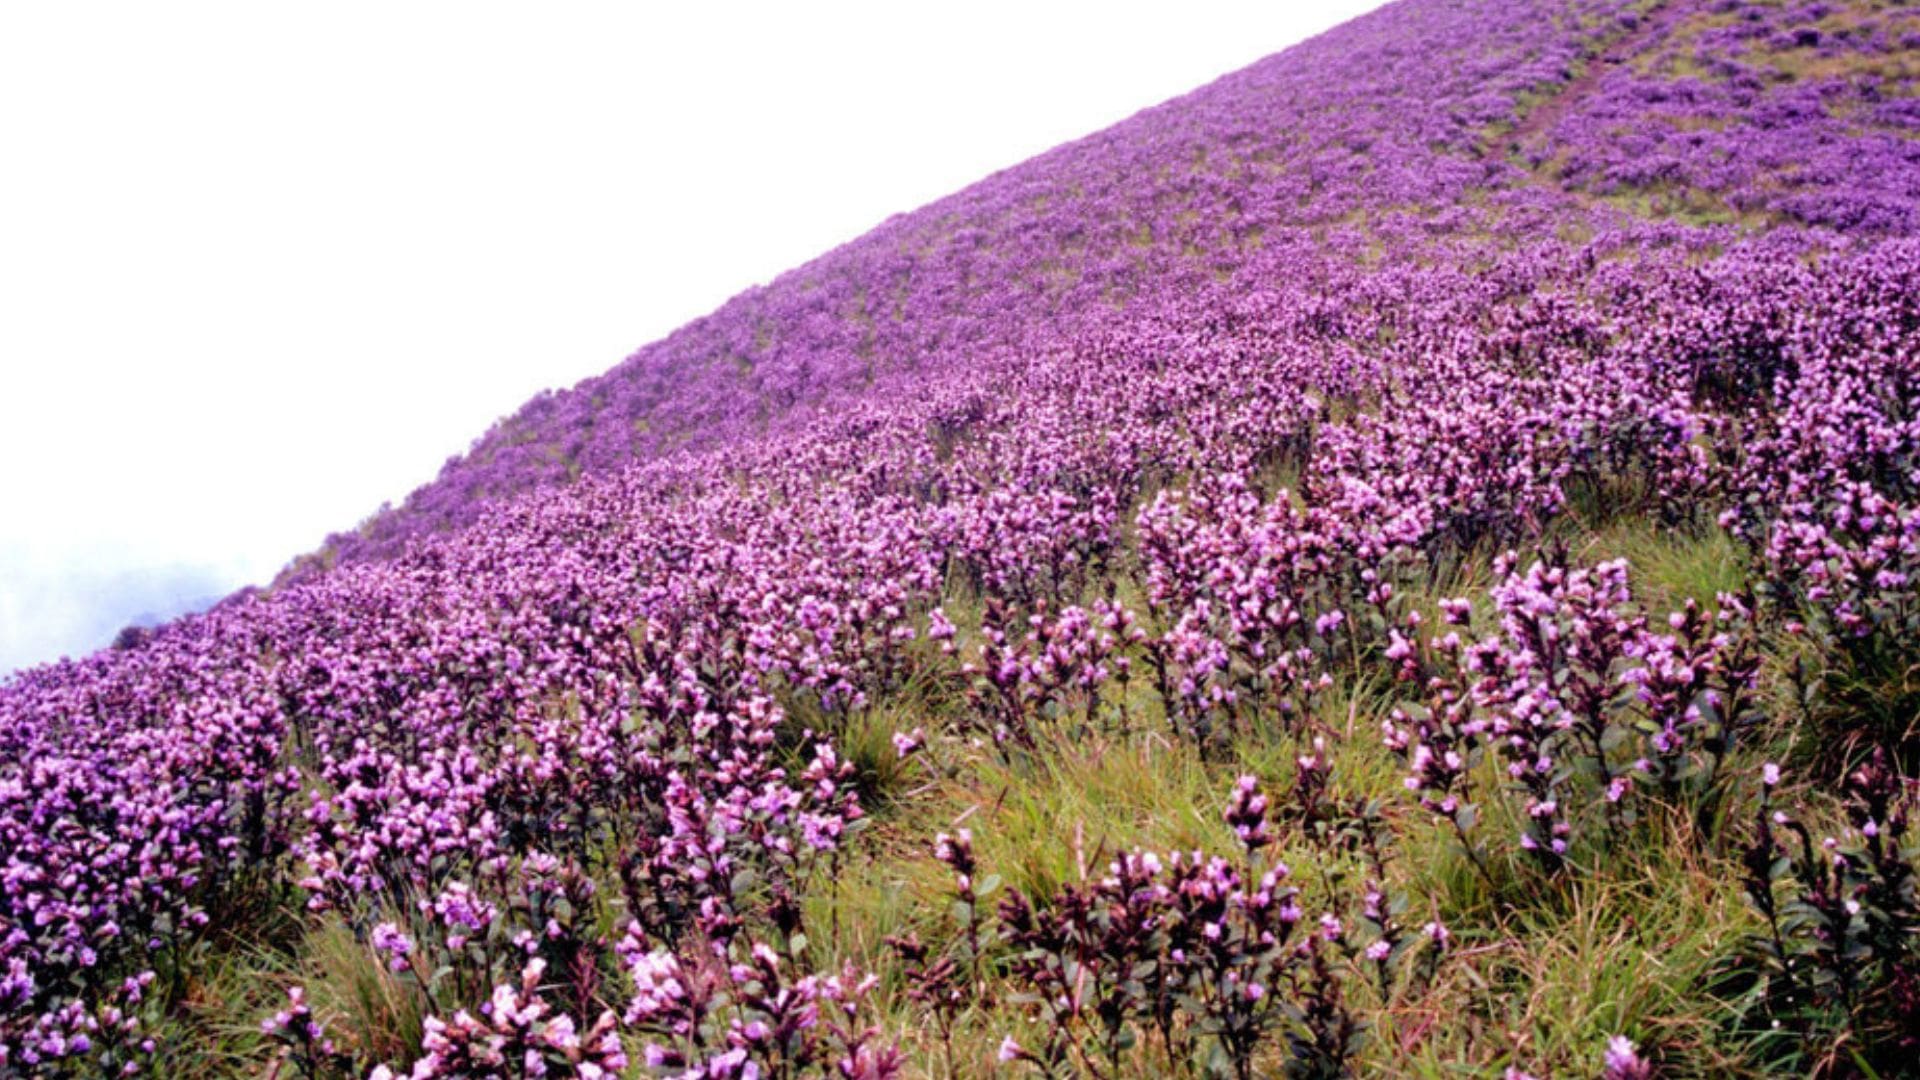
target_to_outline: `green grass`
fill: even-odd
[[[1725,532],[1713,526],[1668,528],[1641,518],[1619,519],[1587,535],[1574,552],[1581,561],[1590,563],[1622,557],[1629,561],[1633,588],[1649,610],[1665,612],[1692,600],[1705,610],[1715,610],[1720,593],[1737,594],[1748,584],[1746,555]]]
[[[1382,1003],[1372,988],[1356,981],[1351,992],[1368,1007],[1375,1025],[1365,1051],[1363,1073],[1428,1076],[1471,1075],[1512,1062],[1543,1076],[1591,1074],[1608,1036],[1624,1033],[1660,1048],[1671,1075],[1758,1075],[1739,1040],[1719,1030],[1720,1005],[1709,992],[1714,972],[1756,924],[1738,893],[1732,857],[1705,853],[1675,825],[1649,822],[1627,853],[1550,884],[1515,861],[1495,860],[1496,894],[1459,853],[1451,833],[1423,821],[1414,807],[1391,806],[1396,836],[1391,882],[1446,919],[1459,943],[1427,993]],[[945,1049],[913,1005],[883,939],[912,930],[929,942],[951,942],[959,929],[947,911],[948,874],[929,855],[935,832],[972,828],[983,872],[1032,895],[1048,896],[1066,884],[1102,874],[1111,855],[1128,849],[1228,851],[1234,845],[1219,815],[1234,775],[1252,771],[1277,795],[1290,787],[1301,738],[1276,731],[1244,740],[1231,761],[1207,762],[1189,748],[1155,736],[1057,747],[1013,765],[976,757],[885,817],[869,838],[866,854],[810,897],[810,922],[827,927],[834,954],[876,968],[886,976],[889,1016],[898,1020],[919,1071],[946,1076]],[[1398,787],[1398,768],[1371,735],[1382,703],[1378,694],[1330,695],[1318,717],[1325,728],[1353,727],[1329,743],[1341,795],[1391,798]],[[1021,1007],[1004,1000],[963,1015],[955,1040],[961,1075],[985,1075],[994,1045],[1029,1022]],[[1290,832],[1277,851],[1316,905],[1324,901],[1327,881],[1357,872]],[[1495,815],[1481,829],[1515,827]],[[1142,1077],[1160,1068],[1142,1055]]]

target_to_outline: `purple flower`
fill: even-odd
[[[1615,1035],[1609,1039],[1604,1056],[1604,1074],[1607,1080],[1646,1080],[1652,1076],[1652,1068],[1639,1054],[1636,1045],[1624,1035]]]

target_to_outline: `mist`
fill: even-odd
[[[207,564],[128,565],[127,556],[49,556],[18,549],[0,550],[0,676],[64,656],[82,656],[112,643],[118,632],[131,625],[153,626],[184,614],[208,609],[232,590],[235,570]]]

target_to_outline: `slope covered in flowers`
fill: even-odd
[[[1920,259],[1914,14],[1893,3],[1406,1],[897,220],[501,424],[430,486],[263,592],[0,688],[0,1075],[294,1071],[330,1076],[1086,1074],[1411,1074],[1898,1073],[1920,1048],[1920,919],[1907,817],[1920,751],[1912,670],[1920,637]]]
[[[1506,248],[1556,236],[1644,244],[1727,243],[1735,233],[1670,228],[1714,222],[1830,226],[1845,235],[1910,235],[1920,147],[1912,138],[1917,16],[1897,5],[1572,3],[1549,5],[1481,3],[1394,5],[1080,142],[1062,147],[883,227],[732,302],[580,386],[540,398],[490,432],[402,508],[334,541],[330,557],[393,552],[403,537],[470,521],[483,500],[690,446],[717,446],[756,434],[797,411],[810,416],[889,383],[1072,335],[1081,321],[1182,297],[1223,280],[1250,290],[1357,258],[1463,260],[1460,243]]]

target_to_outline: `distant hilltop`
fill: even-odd
[[[1077,327],[1198,295],[1264,289],[1320,266],[1466,262],[1559,241],[1573,250],[1649,245],[1720,249],[1740,242],[1837,248],[1917,232],[1920,102],[1914,95],[1920,16],[1905,4],[1677,0],[1667,3],[1402,0],[1097,134],[1058,148],[905,216],[737,298],[592,380],[534,399],[447,463],[438,479],[300,563],[295,570],[392,553],[407,539],[471,522],[484,502],[639,460],[728,444],[870,395],[909,392],[915,378],[1071,336]]]

